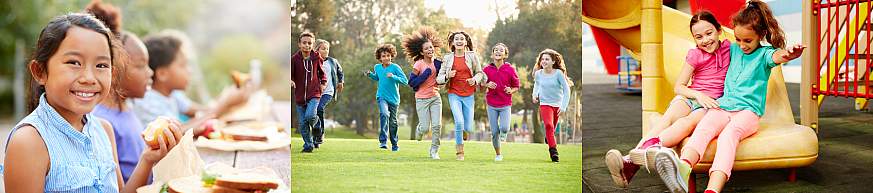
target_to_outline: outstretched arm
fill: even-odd
[[[798,44],[790,46],[783,50],[779,50],[774,53],[773,52],[772,58],[773,62],[777,64],[780,64],[788,62],[801,56],[803,51],[806,47],[806,46],[801,44]]]

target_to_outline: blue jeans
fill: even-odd
[[[332,96],[327,94],[323,94],[325,95],[322,95],[318,104],[317,107],[318,124],[313,128],[313,135],[314,143],[319,144],[323,143],[324,129],[324,110],[327,105],[332,101]]]
[[[489,105],[487,107],[487,113],[490,127],[492,135],[492,144],[495,149],[500,147],[500,133],[507,133],[509,128],[510,117],[511,111],[511,106],[501,107],[497,108]]]
[[[304,106],[297,105],[296,109],[298,116],[298,129],[303,139],[304,143],[303,148],[306,149],[313,149],[313,139],[311,133],[310,133],[313,127],[318,124],[318,120],[316,114],[316,109],[319,103],[320,98],[313,98],[308,100]]]
[[[380,146],[385,146],[389,134],[390,136],[390,141],[393,146],[397,146],[398,139],[397,132],[398,127],[397,122],[397,105],[392,104],[383,99],[377,98],[377,102],[380,114],[380,125],[379,138]],[[385,134],[388,133],[388,135]]]
[[[451,111],[453,116],[455,127],[455,140],[456,144],[463,144],[463,131],[467,131],[469,133],[473,132],[472,128],[474,124],[474,106],[475,102],[474,95],[463,97],[459,96],[455,94],[448,94],[448,99]]]

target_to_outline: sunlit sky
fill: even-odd
[[[518,13],[516,2],[515,0],[425,0],[425,7],[429,9],[436,10],[443,6],[445,9],[447,16],[451,18],[457,18],[461,20],[465,27],[479,28],[484,30],[489,31],[493,28],[494,24],[498,17],[495,8],[499,8],[500,12],[501,18],[505,18],[514,15]]]

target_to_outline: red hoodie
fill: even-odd
[[[294,94],[295,92],[295,101],[297,105],[305,105],[306,101],[313,98],[320,98],[322,94],[322,85],[326,84],[326,76],[322,68],[321,68],[323,61],[319,56],[317,52],[313,51],[309,53],[309,59],[304,59],[302,52],[298,51],[291,57],[290,70],[290,77],[295,83]]]

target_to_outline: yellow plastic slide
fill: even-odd
[[[802,167],[812,164],[818,156],[818,144],[816,132],[808,127],[795,124],[782,74],[782,67],[775,67],[769,80],[767,102],[758,132],[754,135],[742,141],[738,148],[734,170],[747,170]],[[643,100],[643,107],[653,105],[644,103],[651,102],[656,103],[654,110],[645,109],[643,113],[644,127],[643,132],[645,132],[651,116],[657,116],[664,111],[674,95],[672,87],[678,74],[685,62],[685,57],[688,50],[695,47],[689,28],[690,15],[668,7],[662,7],[662,20],[653,22],[661,22],[663,33],[662,74],[653,76],[661,77],[661,88],[643,88],[643,90],[650,89],[657,89],[654,96],[642,96],[656,98],[652,100]],[[639,0],[610,0],[608,1],[583,1],[582,10],[583,21],[595,28],[601,29],[608,33],[610,37],[635,55],[639,55],[641,51],[640,33],[653,33],[640,30],[641,13]],[[706,173],[711,164],[715,151],[716,144],[714,139],[706,151],[703,159],[693,170],[699,173]],[[725,28],[722,40],[733,40],[732,30]],[[643,71],[643,76],[651,77],[653,72]]]

